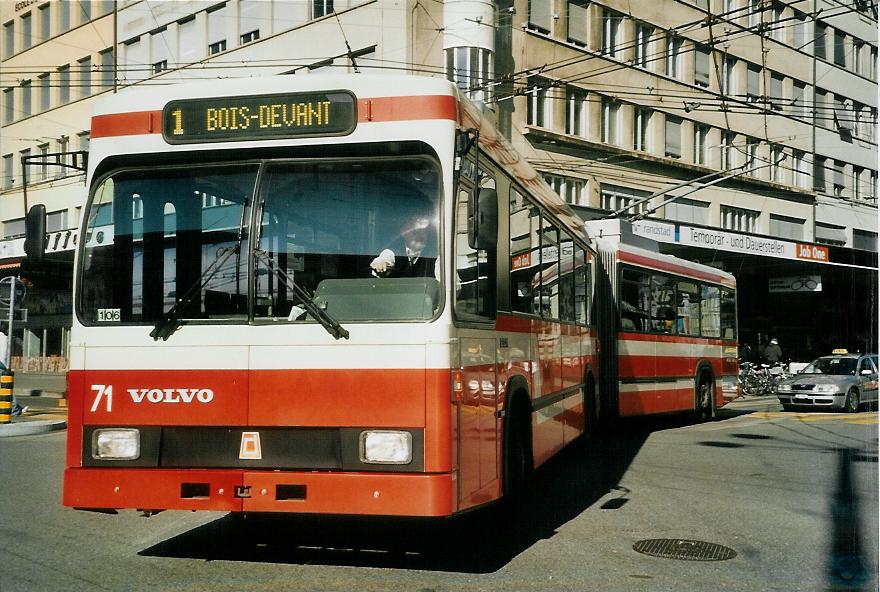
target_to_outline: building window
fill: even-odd
[[[51,4],[46,4],[38,8],[38,15],[40,23],[40,40],[43,41],[50,39],[51,35],[51,15],[50,10]]]
[[[627,216],[646,213],[650,202],[644,200],[650,196],[650,192],[644,191],[604,183],[601,185],[600,198],[600,208],[615,212],[620,210],[624,210],[623,214]]]
[[[833,110],[828,105],[828,92],[819,88],[815,88],[814,94],[815,98],[813,111],[816,125],[831,129],[833,122]]]
[[[818,243],[831,245],[844,246],[846,243],[846,227],[816,222],[815,227],[815,241]]]
[[[38,146],[39,157],[40,155],[38,174],[38,181],[44,181],[48,179],[48,167],[47,156],[49,149],[49,144],[42,144]]]
[[[70,102],[70,70],[69,66],[65,65],[58,68],[59,92],[59,104],[64,105]]]
[[[528,28],[549,34],[551,29],[553,12],[552,7],[552,0],[529,0],[529,9]]]
[[[619,144],[618,130],[619,128],[619,104],[616,100],[603,96],[601,104],[601,116],[602,134],[601,141],[605,143],[614,144]]]
[[[727,230],[750,233],[754,233],[756,231],[759,212],[745,209],[726,206],[722,205],[720,211],[721,215],[722,227]]]
[[[21,82],[21,97],[22,101],[21,112],[22,117],[29,117],[32,113],[32,95],[31,80],[26,80]]]
[[[757,102],[760,97],[760,86],[761,66],[750,64],[747,67],[747,101],[752,102]]]
[[[113,87],[115,78],[113,56],[113,48],[109,48],[99,54],[101,63],[101,84],[103,89],[108,89]]]
[[[737,93],[736,78],[735,74],[737,61],[736,57],[726,56],[725,57],[722,63],[722,94],[734,95]]]
[[[794,178],[794,185],[800,188],[809,188],[809,175],[807,167],[806,154],[804,151],[794,150],[792,158],[792,166]]]
[[[264,18],[263,11],[263,7],[267,4],[264,2],[259,2],[255,0],[240,0],[239,5],[239,18],[240,44],[243,45],[260,39],[260,26]]]
[[[838,30],[835,30],[834,35],[834,63],[842,68],[846,68],[846,34]]]
[[[681,69],[680,66],[683,43],[683,39],[677,36],[672,33],[668,33],[666,37],[667,46],[666,47],[666,75],[672,77],[678,77]]]
[[[748,17],[748,27],[753,28],[760,26],[762,22],[763,6],[763,0],[748,0],[748,7],[747,11]]]
[[[701,124],[694,124],[694,163],[697,164],[704,165],[708,164],[708,142],[709,126]]]
[[[4,110],[4,117],[3,119],[4,125],[10,125],[15,119],[14,88],[7,88],[3,90]]]
[[[786,159],[786,155],[783,146],[772,145],[771,148],[771,178],[774,182],[783,183],[785,182],[785,175],[786,169],[784,164]]]
[[[857,249],[877,252],[877,244],[878,234],[874,232],[859,230],[861,229],[853,229],[853,248]]]
[[[226,3],[209,11],[207,15],[208,19],[207,25],[208,27],[208,55],[214,55],[227,49],[226,35],[227,31],[226,14],[227,16]]]
[[[167,30],[164,28],[155,32],[150,35],[150,49],[151,47],[150,59],[152,74],[158,74],[168,69],[168,61],[170,56],[170,52],[166,38]]]
[[[568,87],[566,91],[567,95],[566,106],[566,133],[583,137],[587,137],[588,103],[587,95],[586,91],[572,87]]]
[[[722,131],[721,154],[721,169],[724,171],[728,171],[736,167],[736,162],[735,133],[730,131]]]
[[[586,46],[588,42],[589,17],[588,4],[587,0],[570,0],[567,5],[568,7],[568,41],[569,41],[581,46]]]
[[[753,138],[747,138],[746,143],[746,166],[748,169],[752,169],[756,168],[758,164],[757,160],[760,143],[760,140]],[[754,171],[749,171],[749,174],[754,174]]]
[[[771,73],[770,84],[770,95],[768,98],[770,105],[773,110],[781,111],[783,109],[784,99],[784,78],[781,74],[775,73]]]
[[[772,214],[770,214],[770,235],[775,238],[781,239],[804,240],[804,230],[805,220],[796,218]]]
[[[652,37],[654,30],[652,26],[642,23],[637,23],[636,28],[635,61],[635,65],[647,69],[654,56],[652,54]]]
[[[681,158],[681,129],[682,119],[667,115],[665,123],[665,156],[675,158]]]
[[[845,177],[844,170],[845,172],[845,162],[834,160],[834,167],[833,190],[833,195],[838,198],[843,198],[847,196]]]
[[[38,76],[37,80],[37,84],[39,91],[40,99],[40,112],[44,112],[50,109],[51,105],[51,96],[50,77],[48,73]]]
[[[818,21],[814,23],[814,34],[813,38],[814,48],[814,54],[816,58],[826,59],[826,26]]]
[[[31,13],[28,13],[21,16],[21,26],[22,46],[22,50],[28,49],[33,46],[32,31],[32,22]]]
[[[578,205],[586,205],[586,181],[576,178],[545,173],[543,176],[548,185],[569,204]]]
[[[91,0],[80,0],[79,5],[80,5],[81,19],[81,23],[88,23],[91,19]]]
[[[681,222],[699,224],[706,224],[708,218],[709,204],[704,202],[684,198],[680,198],[668,203],[664,206],[665,214],[665,219],[674,220]]]
[[[853,197],[856,199],[864,199],[864,187],[867,177],[867,172],[863,167],[853,166],[852,182],[853,188]]]
[[[785,41],[786,28],[788,24],[784,20],[784,13],[785,5],[780,2],[774,1],[772,4],[772,14],[773,18],[772,31],[772,37],[776,40],[781,42]]]
[[[826,163],[827,159],[825,157],[814,155],[813,170],[813,189],[818,192],[825,193],[826,191]]]
[[[454,83],[474,101],[486,101],[490,99],[489,88],[489,83],[492,77],[493,55],[488,49],[477,47],[452,47],[446,49],[447,78]]]
[[[197,22],[194,16],[184,20],[178,21],[177,33],[178,51],[178,60],[181,65],[189,64],[198,61],[204,57],[204,51],[203,46],[199,43]]]
[[[618,44],[619,46],[620,31],[623,15],[614,11],[603,9],[602,49],[602,53],[611,57],[617,57],[619,52]]]
[[[834,94],[834,111],[833,115],[836,128],[839,132],[852,133],[854,132],[853,120],[850,109],[847,107],[846,98],[840,95]]]
[[[527,121],[528,125],[545,127],[550,120],[551,122],[548,92],[549,81],[541,78],[533,77],[529,79],[529,88],[527,92],[528,103],[527,114]]]
[[[852,71],[860,75],[865,75],[864,69],[866,61],[864,57],[865,43],[854,38],[853,40],[852,63]]]
[[[695,84],[704,87],[709,87],[709,75],[711,56],[711,52],[709,48],[702,46],[697,46],[695,50]]]
[[[91,95],[91,57],[86,57],[78,61],[79,76],[80,82],[80,97],[87,97]]]
[[[2,187],[4,190],[12,188],[13,183],[13,154],[3,155],[3,172]]]
[[[642,107],[634,107],[634,129],[633,146],[634,150],[647,152],[651,152],[650,140],[651,142],[651,122],[652,112],[650,109]]]
[[[4,40],[4,57],[8,58],[14,55],[15,51],[15,42],[14,21],[11,21],[4,24],[3,28]]]
[[[737,9],[737,0],[722,0],[721,7],[722,12],[722,16],[729,19],[737,18],[737,15],[733,14]]]
[[[806,84],[799,81],[793,81],[793,94],[791,103],[792,105],[792,115],[799,118],[802,118],[807,116],[805,101]]]
[[[795,48],[802,49],[809,43],[808,34],[808,21],[807,16],[802,12],[794,9],[793,24],[793,44]]]
[[[313,20],[333,13],[334,11],[333,0],[313,0]]]
[[[59,34],[67,31],[70,29],[71,23],[70,7],[71,3],[70,1],[62,1],[54,3],[58,6],[60,12],[59,15]]]

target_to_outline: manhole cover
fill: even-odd
[[[640,553],[658,557],[683,560],[702,561],[720,561],[732,559],[737,555],[735,550],[718,544],[702,541],[679,539],[650,539],[636,542],[633,546],[634,550]]]

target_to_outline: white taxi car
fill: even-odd
[[[864,404],[876,404],[878,395],[878,354],[868,354],[850,353],[845,350],[834,350],[830,356],[823,356],[810,363],[798,373],[780,382],[777,386],[777,396],[784,409],[789,410],[799,407],[808,408],[829,408],[854,413]]]

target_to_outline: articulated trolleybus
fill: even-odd
[[[449,81],[427,78],[356,75],[266,78],[126,91],[100,101],[92,121],[87,200],[76,260],[75,309],[70,345],[69,422],[63,502],[78,509],[169,509],[446,517],[518,493],[532,470],[588,430],[601,412],[593,287],[596,257],[583,224]]]

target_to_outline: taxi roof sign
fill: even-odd
[[[847,349],[843,348],[837,348],[832,351],[832,355],[846,355],[849,353]]]

